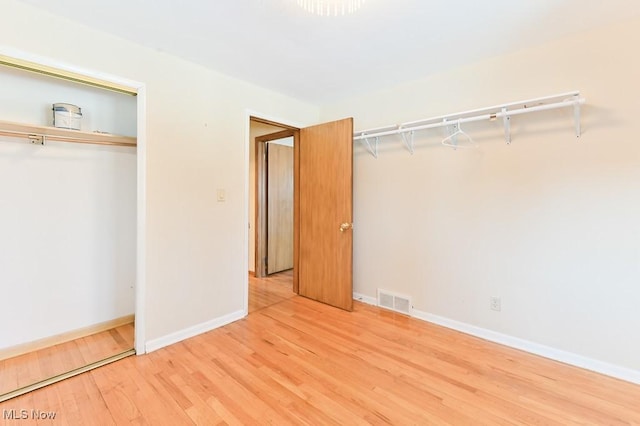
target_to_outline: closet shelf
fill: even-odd
[[[448,136],[443,140],[443,145],[457,148],[457,134],[465,134],[469,140],[473,140],[460,129],[460,124],[481,121],[493,121],[501,118],[503,122],[506,143],[511,144],[511,117],[534,112],[565,108],[573,108],[574,125],[576,137],[580,137],[581,133],[580,117],[581,113],[581,105],[585,104],[585,99],[581,97],[579,91],[573,91],[529,100],[513,102],[489,107],[429,118],[405,123],[360,131],[354,133],[353,141],[361,141],[365,147],[374,157],[378,159],[378,146],[380,137],[395,135],[400,135],[410,153],[414,154],[414,136],[416,131],[439,128],[443,127],[447,129]]]
[[[122,136],[105,133],[89,132],[58,128],[54,127],[10,122],[0,121],[0,135],[9,137],[26,138],[35,144],[44,144],[46,140],[90,144],[136,147],[137,141],[135,137]]]

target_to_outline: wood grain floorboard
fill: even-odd
[[[293,275],[292,270],[276,273],[263,278],[256,278],[252,275],[249,275],[249,314],[256,311],[291,298],[295,296],[292,290],[293,284]]]
[[[250,425],[265,424],[290,425],[640,425],[640,386],[635,385],[542,358],[364,304],[355,303],[354,312],[350,313],[289,294],[288,277],[270,281],[251,279],[251,294],[274,291],[259,298],[252,313],[244,319],[146,355],[128,358],[2,404],[0,410],[28,408],[57,412],[56,424],[83,425],[135,424],[150,425]],[[4,420],[4,424],[26,424]]]

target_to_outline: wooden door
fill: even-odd
[[[353,208],[352,204],[353,158],[353,118],[342,120],[301,129],[299,139],[296,144],[297,166],[296,170],[297,180],[296,193],[297,199],[296,214],[298,234],[296,235],[297,257],[296,261],[297,271],[293,276],[298,279],[296,285],[300,295],[346,310],[353,310],[352,263],[353,237],[352,232]]]
[[[271,142],[267,144],[267,238],[267,275],[293,268],[293,244],[294,240],[293,231],[294,221],[293,198],[293,184],[294,158],[293,147]]]

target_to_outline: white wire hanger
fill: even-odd
[[[477,148],[478,144],[473,140],[473,138],[463,131],[460,125],[460,120],[456,120],[458,121],[453,124],[454,131],[449,136],[442,140],[441,145],[451,147],[455,149],[460,148],[464,148],[468,147]],[[467,144],[460,144],[459,136],[463,136],[467,140]]]

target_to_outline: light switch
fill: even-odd
[[[224,189],[217,189],[217,201],[220,202],[225,202],[226,200],[226,193]]]

